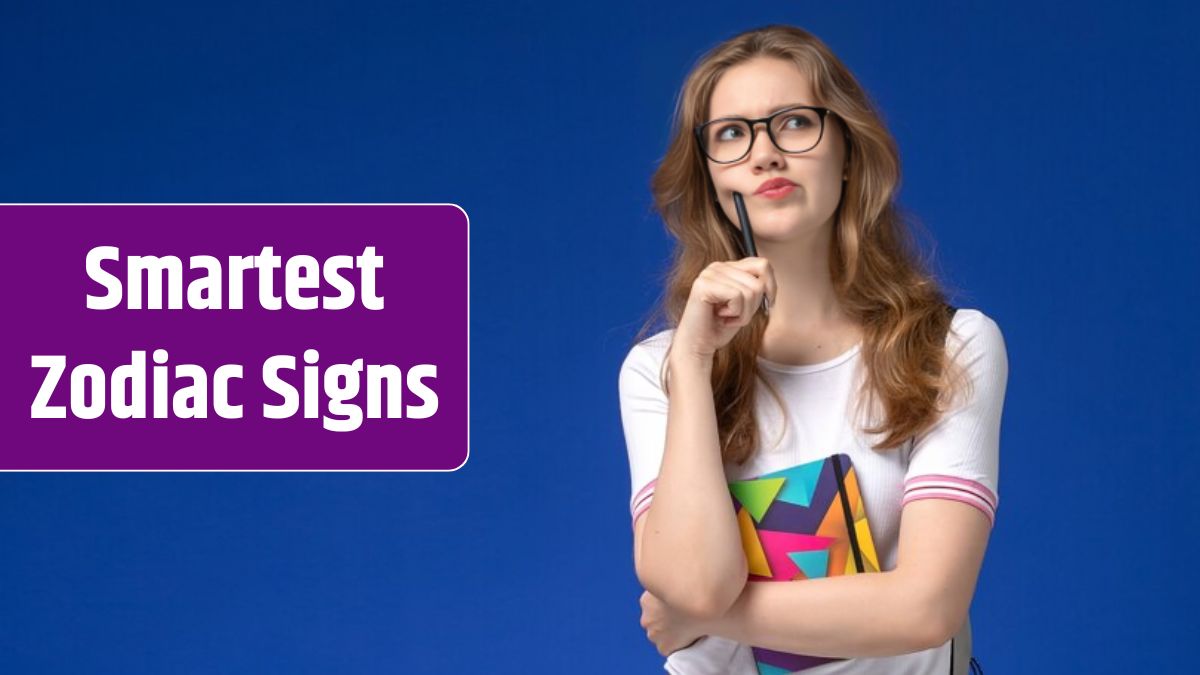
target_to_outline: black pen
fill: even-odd
[[[757,253],[753,237],[753,233],[748,215],[745,206],[743,197],[741,193],[734,191],[733,196],[735,206],[740,223],[743,246],[746,256],[752,256],[757,257]],[[762,307],[764,314],[769,315],[769,307],[765,292],[762,298]]]

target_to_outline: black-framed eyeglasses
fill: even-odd
[[[694,132],[702,152],[713,162],[725,164],[739,161],[749,154],[755,140],[758,123],[765,123],[769,139],[780,151],[791,154],[807,152],[818,145],[823,135],[826,117],[832,110],[810,106],[795,106],[774,113],[768,117],[753,119],[732,116],[715,119],[695,127]]]

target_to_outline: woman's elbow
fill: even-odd
[[[744,556],[738,556],[733,563],[733,569],[722,576],[721,583],[716,584],[711,596],[713,601],[706,616],[708,618],[719,618],[727,612],[743,593],[748,579],[748,563]]]
[[[742,593],[747,577],[744,559],[741,568],[707,575],[698,569],[694,575],[680,574],[678,569],[659,575],[647,570],[638,570],[638,577],[643,587],[666,604],[694,617],[704,619],[714,619],[724,615]]]
[[[740,564],[734,563],[734,569],[723,572],[707,583],[700,586],[708,590],[697,595],[696,602],[691,609],[691,613],[700,618],[708,620],[719,618],[725,614],[739,598],[744,590],[747,581],[748,571],[744,558]]]
[[[714,620],[723,616],[736,601],[741,592],[741,587],[734,588],[733,584],[725,584],[720,587],[707,590],[692,590],[686,587],[681,588],[672,597],[664,598],[664,602],[695,618],[702,620]]]
[[[949,640],[951,636],[941,624],[929,621],[915,622],[910,626],[909,645],[907,650],[912,652],[923,651],[939,647]]]
[[[946,598],[944,594],[927,595],[916,614],[921,620],[912,622],[914,645],[918,651],[940,647],[957,635],[966,620],[966,609],[960,611],[953,599]]]

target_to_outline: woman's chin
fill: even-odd
[[[820,230],[821,224],[810,218],[792,218],[782,219],[762,218],[761,224],[757,221],[752,221],[756,240],[774,243],[782,243],[795,239],[810,236]]]

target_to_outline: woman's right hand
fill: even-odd
[[[740,329],[749,324],[760,307],[765,293],[769,305],[773,305],[778,290],[769,261],[762,257],[747,257],[738,260],[712,262],[701,272],[693,283],[689,297],[673,339],[674,349],[696,357],[711,359],[717,350],[727,344]]]

